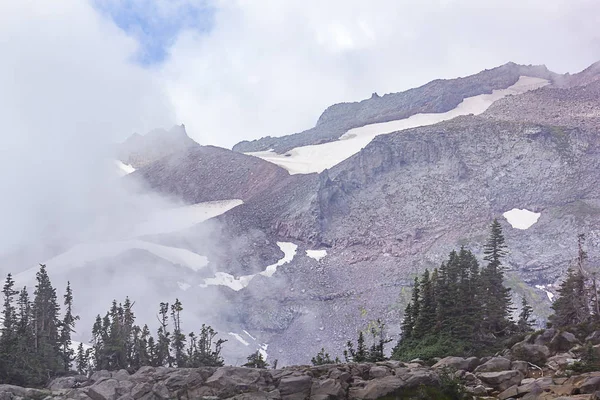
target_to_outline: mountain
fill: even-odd
[[[172,127],[170,130],[160,129],[156,129],[144,135],[135,133],[122,143],[118,145],[116,151],[117,155],[117,159],[123,163],[136,169],[149,164],[162,158],[188,148],[199,145],[188,136],[184,124]]]
[[[119,181],[139,194],[169,199],[149,216],[127,224],[126,235],[98,243],[83,243],[45,261],[54,280],[70,279],[76,294],[93,286],[111,289],[84,293],[86,308],[99,303],[106,309],[111,299],[129,295],[145,305],[180,298],[193,317],[185,323],[208,322],[230,340],[225,347],[230,362],[259,349],[282,364],[305,363],[324,346],[333,355],[340,355],[345,342],[378,317],[386,321],[395,339],[413,277],[426,268],[438,267],[450,250],[465,246],[481,258],[490,220],[499,218],[509,247],[507,283],[534,305],[539,321],[547,315],[557,282],[576,253],[576,234],[587,234],[591,266],[599,261],[600,184],[597,172],[600,166],[599,107],[600,72],[596,65],[574,75],[558,75],[541,66],[523,66],[510,63],[469,77],[434,81],[415,89],[328,107],[314,128],[292,135],[239,143],[233,151],[194,143],[181,127],[134,136],[118,147],[118,159],[136,170]],[[34,268],[17,276],[22,281],[31,281]],[[155,310],[143,310],[140,318],[152,320]]]

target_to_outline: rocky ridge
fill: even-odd
[[[348,130],[370,124],[402,119],[420,113],[442,113],[453,109],[465,98],[481,94],[491,93],[495,89],[504,89],[516,83],[520,76],[528,76],[546,79],[553,81],[560,77],[543,66],[526,66],[508,62],[507,64],[466,77],[446,80],[435,80],[420,87],[402,92],[387,94],[383,96],[373,96],[369,99],[358,102],[337,104],[327,108],[319,118],[315,127],[302,132],[280,137],[267,137],[257,140],[240,142],[233,147],[234,152],[255,152],[273,149],[277,153],[281,154],[296,147],[325,143],[337,140]]]

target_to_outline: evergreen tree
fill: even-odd
[[[67,282],[66,292],[64,298],[65,311],[62,322],[60,333],[60,339],[61,353],[63,361],[64,371],[67,372],[71,369],[71,364],[74,360],[74,351],[71,347],[72,343],[71,338],[71,334],[74,330],[75,322],[80,318],[72,314],[73,300],[73,294],[70,286],[70,282]]]
[[[422,337],[432,332],[436,321],[436,299],[434,290],[434,286],[430,279],[429,271],[426,269],[420,281],[420,286],[421,294],[419,304],[419,314],[415,323],[412,335],[417,338]]]
[[[173,352],[175,364],[179,367],[186,367],[187,359],[185,351],[186,340],[185,336],[182,332],[181,327],[181,321],[180,314],[183,309],[181,302],[177,298],[175,302],[171,307],[171,315],[173,323],[173,337],[171,343],[171,345]]]
[[[483,297],[483,316],[484,326],[487,332],[495,336],[506,334],[511,324],[510,318],[512,309],[512,303],[510,289],[503,285],[504,277],[504,268],[502,264],[502,259],[507,253],[505,241],[500,223],[495,218],[490,227],[490,234],[484,246],[484,260],[489,262],[482,272],[482,285],[484,289]]]
[[[15,361],[15,356],[18,350],[17,347],[18,335],[17,328],[17,313],[13,301],[18,292],[14,290],[14,281],[11,274],[8,274],[2,292],[3,296],[2,325],[0,336],[0,382],[7,382],[11,380],[9,372]]]
[[[75,357],[75,364],[78,374],[82,375],[86,375],[90,372],[90,367],[89,363],[90,353],[89,349],[85,350],[83,344],[84,343],[79,343]]]
[[[172,366],[172,360],[169,349],[171,340],[169,331],[168,330],[168,322],[169,304],[167,303],[161,302],[159,306],[159,320],[160,324],[157,335],[156,352],[156,362],[157,366],[166,366],[164,365]]]
[[[536,320],[532,320],[531,317],[533,312],[533,308],[529,304],[523,295],[521,305],[521,310],[519,315],[519,319],[517,323],[518,328],[522,332],[527,332],[533,330],[532,327]]]
[[[326,352],[324,348],[323,347],[315,357],[312,357],[311,362],[314,366],[332,364],[337,364],[341,362],[337,356],[335,359],[336,360],[332,360],[329,354],[329,353]]]
[[[572,326],[580,324],[586,321],[589,317],[589,310],[585,298],[585,279],[580,270],[574,271],[571,267],[568,271],[566,279],[562,282],[558,290],[558,296],[552,305],[554,312],[549,318],[552,325],[559,328]]]
[[[367,361],[368,355],[368,351],[365,342],[364,335],[361,330],[358,337],[356,350],[351,340],[346,343],[346,348],[343,353],[346,362],[354,362],[358,363]]]
[[[260,351],[255,351],[257,352],[253,353],[247,357],[247,363],[246,363],[241,366],[252,368],[266,369],[269,365],[265,360],[262,355]]]
[[[46,270],[46,266],[42,264],[36,275],[36,289],[34,292],[34,299],[31,306],[34,341],[34,348],[36,356],[36,364],[38,368],[38,379],[41,381],[52,376],[57,372],[63,369],[63,358],[61,354],[59,331],[61,324],[59,317],[59,307],[57,299],[56,291],[52,285]]]

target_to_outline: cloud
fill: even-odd
[[[185,30],[180,33],[161,69],[161,79],[165,84],[179,121],[183,121],[195,139],[201,142],[229,146],[241,140],[271,135],[278,136],[303,130],[313,126],[323,109],[336,102],[361,100],[374,92],[384,93],[404,90],[437,78],[464,76],[511,61],[528,64],[545,64],[558,72],[577,71],[596,61],[600,52],[600,34],[596,28],[600,22],[600,3],[593,0],[558,0],[551,2],[540,0],[509,1],[501,0],[430,0],[418,1],[378,0],[370,2],[355,0],[308,1],[307,0],[213,1],[214,12],[211,32],[200,33],[195,30]]]
[[[108,169],[112,143],[136,131],[146,131],[153,127],[171,124],[174,119],[161,87],[154,75],[131,61],[139,45],[110,21],[103,18],[86,2],[78,0],[43,1],[17,0],[0,3],[0,49],[2,56],[0,68],[0,119],[2,126],[0,153],[0,185],[2,192],[0,199],[0,250],[7,250],[26,243],[44,243],[50,235],[55,242],[68,235],[72,239],[91,223],[104,218],[117,200],[111,175]]]

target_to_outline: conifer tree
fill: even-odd
[[[433,331],[436,319],[436,300],[434,290],[434,286],[430,279],[429,271],[426,269],[420,281],[420,290],[421,292],[419,308],[419,314],[414,326],[413,333],[413,337],[422,337]]]
[[[181,302],[177,298],[175,302],[171,307],[171,315],[173,323],[173,337],[171,342],[171,346],[173,351],[173,355],[175,363],[178,367],[185,367],[187,360],[185,349],[186,342],[185,336],[182,332],[181,327],[181,319],[180,314],[183,309]]]
[[[71,335],[74,331],[75,322],[79,319],[79,316],[75,316],[72,311],[73,303],[73,294],[70,286],[70,282],[67,282],[66,292],[64,298],[65,311],[60,329],[60,337],[61,355],[62,355],[64,371],[67,372],[71,369],[71,364],[74,360],[74,351],[71,347],[72,343],[71,339]]]
[[[313,366],[332,364],[339,364],[340,362],[339,358],[337,356],[335,359],[331,359],[330,355],[326,352],[324,348],[322,348],[317,354],[315,357],[312,357],[311,362]],[[276,363],[275,361],[274,364]]]
[[[32,313],[32,318],[34,341],[34,348],[36,355],[36,363],[39,368],[38,373],[39,378],[44,377],[52,376],[63,367],[63,360],[61,355],[60,346],[59,330],[61,323],[59,319],[59,307],[57,299],[56,291],[52,285],[46,270],[46,266],[42,264],[36,275],[37,282],[31,309]]]
[[[159,306],[160,307],[159,312],[160,317],[159,318],[160,325],[158,329],[157,337],[156,350],[156,363],[160,366],[166,366],[164,365],[172,366],[172,359],[169,352],[171,339],[170,338],[170,333],[167,328],[168,324],[168,320],[169,304],[167,303],[161,302]]]
[[[502,260],[507,253],[505,241],[500,223],[495,218],[490,227],[490,234],[484,246],[484,260],[489,262],[482,272],[482,285],[484,288],[483,299],[484,311],[483,318],[486,330],[493,335],[504,334],[510,325],[510,317],[512,309],[512,303],[510,289],[503,285],[504,277],[504,267],[502,264]]]
[[[521,309],[518,320],[517,325],[521,332],[527,332],[532,330],[532,327],[535,322],[535,320],[530,319],[533,312],[533,308],[529,304],[523,295],[521,303]]]
[[[252,368],[266,369],[269,365],[265,360],[260,351],[255,351],[257,352],[253,353],[247,357],[247,363],[246,363],[241,366]]]
[[[18,292],[14,290],[14,281],[11,274],[8,274],[2,291],[3,297],[2,322],[2,327],[0,331],[0,382],[4,382],[9,381],[10,377],[8,372],[13,365],[18,350],[17,347],[18,336],[17,329],[17,313],[13,301]]]

